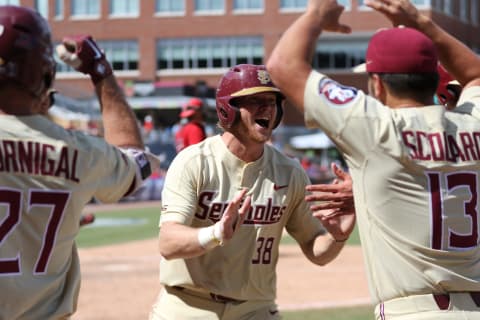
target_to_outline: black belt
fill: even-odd
[[[440,310],[446,310],[449,308],[450,302],[450,296],[447,292],[447,294],[433,294],[434,299],[436,303]],[[480,308],[480,292],[464,292],[470,295],[472,299],[476,306]]]
[[[210,292],[204,292],[198,291],[180,286],[172,286],[168,288],[171,288],[176,290],[183,291],[189,293],[193,295],[209,298],[214,301],[216,302],[223,303],[232,303],[239,304],[247,301],[245,300],[240,300],[225,296],[217,294]]]

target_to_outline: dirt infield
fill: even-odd
[[[148,314],[160,288],[158,280],[159,268],[159,258],[156,239],[118,245],[84,249],[79,250],[83,277],[79,301],[78,310],[72,319],[77,320],[148,319]],[[316,266],[308,262],[296,245],[281,246],[281,254],[277,268],[278,276],[278,295],[277,302],[281,310],[285,310],[360,305],[369,303],[368,293],[360,247],[347,246],[335,261],[324,267]]]
[[[159,272],[159,256],[156,239],[85,249],[79,249],[82,273],[82,284],[77,311],[72,320],[111,320],[115,319],[144,320],[148,319],[148,314],[160,289],[158,278]],[[287,245],[280,248],[280,256],[277,268],[278,285],[277,290],[277,302],[281,310],[290,310],[361,305],[366,305],[370,303],[360,246],[347,246],[333,262],[323,267],[312,264],[304,257],[298,245]],[[125,209],[151,206],[156,207],[160,206],[160,202],[147,202],[143,203],[127,203],[108,205],[88,205],[85,211],[97,212],[120,208]]]

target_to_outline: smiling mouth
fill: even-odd
[[[266,119],[258,119],[254,121],[259,125],[264,128],[268,128],[269,126],[269,121]]]

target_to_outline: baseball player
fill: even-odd
[[[89,36],[66,37],[60,46],[61,58],[78,70],[90,75],[100,99],[105,130],[105,140],[78,132],[65,130],[45,117],[45,106],[55,74],[55,63],[49,26],[44,18],[37,12],[29,8],[16,6],[0,6],[0,23],[2,27],[0,38],[0,96],[2,100],[0,107],[0,289],[2,293],[0,301],[0,319],[67,319],[75,312],[80,284],[80,271],[75,239],[80,227],[79,223],[83,208],[93,196],[103,202],[112,202],[135,190],[150,172],[150,164],[142,150],[143,146],[134,115],[123,97],[104,55]]]
[[[150,319],[280,319],[275,302],[276,278],[275,268],[279,257],[279,246],[284,228],[298,242],[307,258],[314,263],[321,265],[328,263],[338,255],[354,226],[355,218],[353,211],[339,215],[314,217],[305,198],[305,186],[309,184],[308,178],[298,161],[287,157],[267,143],[281,120],[283,96],[273,84],[264,66],[258,65],[242,64],[230,68],[220,80],[216,94],[216,105],[219,124],[224,130],[223,134],[211,137],[180,152],[173,161],[167,173],[162,196],[162,210],[160,222],[159,245],[162,257],[160,265],[160,278],[163,288],[151,313]]]
[[[177,153],[190,145],[198,143],[206,138],[205,127],[203,121],[204,121],[203,106],[203,101],[198,98],[191,98],[182,108],[180,115],[181,121],[184,122],[180,128],[175,135],[175,145]]]
[[[322,31],[350,32],[350,28],[338,22],[344,8],[334,0],[310,0],[307,10],[287,30],[277,44],[267,64],[273,80],[292,103],[304,112],[307,125],[321,128],[336,144],[348,163],[352,177],[355,205],[370,291],[374,303],[376,319],[480,319],[480,284],[479,209],[478,195],[480,180],[480,124],[478,110],[480,91],[480,62],[478,57],[466,47],[444,31],[428,17],[421,14],[408,0],[389,0],[365,1],[366,5],[383,13],[396,25],[410,26],[382,29],[374,34],[369,43],[366,55],[369,95],[357,89],[343,85],[312,69],[309,60]],[[456,108],[451,111],[432,103],[438,81],[438,56],[445,68],[465,87]]]

